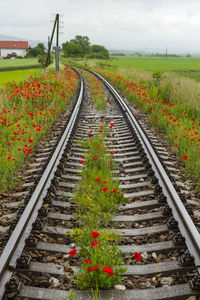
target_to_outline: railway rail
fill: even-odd
[[[69,121],[52,155],[46,163],[46,167],[37,184],[21,216],[4,247],[0,259],[0,299],[63,299],[68,296],[70,288],[76,287],[69,283],[69,274],[77,271],[78,267],[74,261],[70,262],[66,254],[75,246],[67,234],[79,223],[73,218],[74,206],[73,199],[75,186],[80,179],[79,172],[84,166],[79,164],[85,151],[76,141],[90,137],[89,128],[96,132],[103,122],[114,122],[112,134],[106,138],[106,147],[114,153],[114,160],[119,163],[119,170],[114,173],[120,183],[119,187],[124,191],[124,198],[129,201],[120,207],[110,226],[118,231],[121,237],[121,243],[117,246],[121,249],[125,264],[129,261],[130,253],[133,249],[143,255],[144,263],[134,265],[128,264],[124,279],[125,290],[100,291],[101,299],[143,299],[187,299],[191,296],[200,297],[200,235],[185,206],[185,201],[177,187],[171,180],[165,167],[161,162],[159,152],[163,155],[168,155],[163,149],[162,144],[158,142],[156,151],[150,141],[125,101],[108,81],[98,74],[93,72],[96,77],[103,82],[107,96],[113,99],[106,113],[99,113],[94,109],[82,76],[80,76],[80,92]],[[92,294],[88,291],[79,291],[75,290],[78,299],[87,299]],[[49,145],[39,155],[50,152]],[[31,174],[37,173],[37,167],[34,168]],[[70,265],[66,268],[66,261]]]

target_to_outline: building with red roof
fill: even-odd
[[[24,57],[27,54],[28,50],[28,42],[26,41],[0,41],[0,57],[3,58],[14,56],[20,56]]]

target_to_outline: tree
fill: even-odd
[[[32,57],[43,56],[45,53],[45,48],[43,44],[42,43],[38,43],[36,47],[30,48],[29,49],[27,56],[28,57]]]
[[[89,38],[86,36],[76,35],[75,38],[70,40],[70,42],[77,44],[75,45],[80,45],[82,49],[83,55],[87,54],[88,52],[89,54],[89,49],[90,43]]]
[[[104,46],[100,45],[91,45],[90,48],[90,53],[88,57],[90,58],[94,58],[109,59],[109,52]]]
[[[82,57],[83,55],[83,51],[80,45],[70,41],[71,42],[66,41],[68,42],[62,44],[62,47],[64,54],[65,57]]]

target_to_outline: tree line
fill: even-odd
[[[81,57],[92,58],[109,59],[109,52],[104,46],[95,44],[91,45],[90,41],[88,36],[86,36],[76,35],[75,38],[62,44],[62,48],[64,56],[67,57]]]
[[[62,48],[61,48],[64,57],[81,57],[90,58],[109,59],[109,56],[110,58],[109,52],[104,46],[95,44],[91,44],[88,36],[86,36],[76,35],[75,38],[62,44]],[[37,46],[32,48],[30,46],[28,53],[25,57],[37,57],[39,62],[43,65],[45,65],[47,52],[43,43],[38,43]]]

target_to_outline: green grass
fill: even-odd
[[[42,66],[38,63],[38,62],[37,58],[26,58],[24,59],[1,59],[0,62],[0,71],[13,70],[20,69],[33,68]]]
[[[112,66],[116,66],[120,68],[132,68],[140,70],[150,71],[154,72],[155,71],[160,71],[164,72],[171,71],[200,71],[200,58],[168,58],[144,57],[130,57],[127,56],[123,57],[119,57],[109,60],[109,64]]]
[[[0,87],[4,87],[7,82],[15,81],[16,83],[22,80],[25,80],[31,76],[35,77],[36,76],[40,74],[42,70],[41,68],[36,69],[34,68],[35,69],[18,70],[10,71],[0,72]]]

